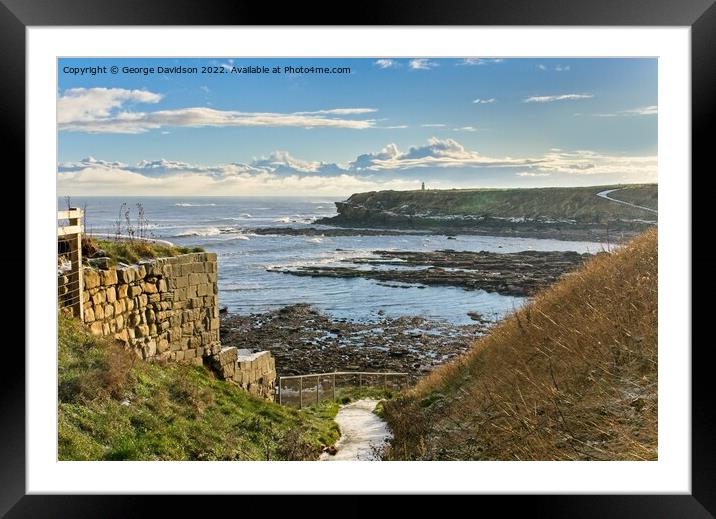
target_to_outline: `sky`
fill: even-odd
[[[632,58],[529,58],[382,58],[285,58],[117,59],[91,58],[58,59],[58,195],[180,195],[293,196],[324,195],[347,196],[355,192],[388,189],[448,188],[578,186],[657,181],[657,59]]]

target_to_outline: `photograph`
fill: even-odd
[[[347,57],[56,57],[57,461],[659,461],[658,260],[660,62],[658,57],[417,56]]]

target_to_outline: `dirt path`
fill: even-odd
[[[351,403],[341,408],[335,419],[341,429],[341,436],[336,444],[337,452],[334,456],[324,452],[318,460],[322,461],[341,461],[350,460],[375,461],[380,460],[380,453],[386,441],[392,437],[387,425],[383,420],[373,413],[378,401],[370,399],[363,399]]]

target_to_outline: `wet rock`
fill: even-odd
[[[552,284],[565,274],[579,267],[591,254],[582,254],[572,251],[525,251],[513,253],[474,252],[446,249],[435,251],[373,251],[373,257],[352,258],[344,261],[352,266],[306,266],[271,268],[267,270],[298,276],[344,278],[363,278],[377,280],[381,285],[393,288],[423,288],[427,285],[456,286],[469,290],[481,290],[516,296],[530,296]]]
[[[275,359],[278,375],[339,371],[393,371],[406,372],[416,376],[425,368],[434,369],[433,359],[439,359],[436,365],[467,351],[476,338],[485,333],[492,323],[478,323],[459,326],[441,321],[433,321],[418,317],[383,318],[376,322],[364,323],[335,320],[306,305],[292,305],[273,312],[249,315],[222,315],[221,337],[224,347],[269,349]],[[312,322],[307,324],[306,315],[312,315]]]

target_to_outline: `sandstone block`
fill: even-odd
[[[135,274],[135,278],[139,280],[139,279],[143,279],[146,277],[147,273],[146,266],[144,265],[139,265],[136,269]]]
[[[110,334],[110,328],[108,323],[107,322],[103,322],[102,325],[102,334],[105,336]]]
[[[122,315],[118,315],[115,319],[117,328],[117,330],[121,330],[124,328],[125,320],[123,316]]]
[[[131,268],[118,268],[117,271],[118,281],[123,284],[127,284],[132,283],[135,279],[135,270]]]
[[[160,279],[157,283],[157,290],[160,292],[166,292],[167,290],[167,285],[165,280],[164,279]]]
[[[173,274],[173,268],[171,264],[166,264],[163,266],[162,275],[165,277],[171,277]]]
[[[157,303],[161,301],[161,295],[157,293],[153,294],[150,294],[148,297],[148,301],[151,303]]]
[[[135,328],[135,333],[136,337],[145,337],[149,335],[149,328],[146,324],[141,324]]]
[[[142,287],[137,285],[133,285],[129,287],[129,296],[133,298],[140,295],[142,292]]]
[[[152,357],[156,354],[157,350],[157,346],[156,341],[155,339],[149,339],[145,344],[145,357],[147,358]]]
[[[84,313],[84,320],[86,323],[90,323],[94,321],[95,321],[95,316],[94,311],[91,307],[89,308],[85,308]]]
[[[105,286],[109,286],[116,285],[118,280],[117,273],[116,269],[112,268],[110,269],[101,271],[100,276],[101,280],[101,284]]]
[[[104,291],[97,291],[92,297],[92,301],[94,305],[98,305],[104,303],[106,299],[106,295]]]
[[[97,321],[94,321],[90,326],[90,332],[94,335],[102,335],[103,331],[103,327],[101,322]]]
[[[100,278],[98,272],[92,269],[83,269],[83,281],[85,288],[90,289],[98,287],[100,283]]]
[[[213,293],[213,291],[211,285],[205,283],[197,286],[197,295],[201,297],[206,296],[212,293]]]
[[[169,350],[169,343],[167,339],[163,338],[160,338],[157,343],[157,350],[159,353],[163,353]]]
[[[117,286],[117,298],[122,299],[127,298],[129,289],[128,285],[124,284],[121,284]]]
[[[157,293],[157,287],[154,283],[148,282],[144,282],[141,286],[143,292],[147,294],[152,294]]]
[[[116,299],[116,291],[114,286],[111,286],[106,289],[106,300],[108,303],[112,303],[117,300]]]
[[[99,304],[94,306],[95,319],[99,321],[99,320],[103,320],[105,318],[104,311],[104,306],[101,304]]]

